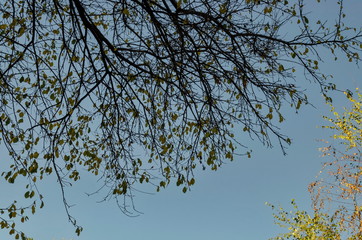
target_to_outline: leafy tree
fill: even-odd
[[[323,19],[314,20],[304,12],[304,1],[292,2],[285,0],[177,0],[122,0],[116,1],[62,0],[3,0],[0,4],[2,18],[0,26],[0,122],[1,144],[6,146],[13,163],[2,175],[12,185],[20,176],[29,180],[24,195],[29,204],[22,206],[16,201],[1,209],[1,228],[10,228],[10,234],[15,234],[15,219],[28,220],[28,212],[33,213],[45,203],[35,184],[47,175],[54,174],[57,178],[70,221],[75,225],[78,235],[82,229],[69,213],[65,186],[80,179],[83,173],[78,169],[84,168],[91,174],[100,176],[109,191],[105,198],[118,198],[132,201],[134,187],[143,183],[153,184],[159,190],[174,181],[185,192],[196,182],[192,171],[198,166],[215,170],[226,160],[232,160],[236,154],[250,156],[251,150],[242,142],[234,140],[233,126],[243,129],[247,138],[257,138],[269,147],[272,143],[271,137],[283,147],[291,141],[279,131],[276,124],[283,121],[282,104],[287,103],[297,109],[308,100],[295,84],[296,72],[303,72],[306,79],[316,82],[323,92],[335,87],[319,69],[319,51],[328,49],[333,58],[342,53],[351,61],[358,61],[361,43],[361,30],[344,25],[343,1],[336,1],[340,7],[336,22],[329,26]],[[119,207],[126,213],[133,214],[126,202]]]
[[[305,211],[300,210],[296,204],[293,199],[292,204],[294,211],[287,211],[280,207],[274,215],[276,222],[280,227],[287,228],[288,232],[280,235],[269,240],[273,240],[296,239],[301,240],[320,240],[333,239],[337,240],[340,239],[339,225],[335,221],[333,217],[326,214],[320,213],[316,210],[312,216]],[[274,211],[276,206],[270,205]]]
[[[332,105],[331,111],[333,112],[334,118],[325,118],[333,124],[325,127],[333,130],[337,133],[332,136],[345,148],[341,151],[339,146],[331,145],[322,149],[323,155],[332,159],[324,164],[324,170],[318,180],[310,185],[310,190],[312,194],[315,209],[321,209],[318,211],[326,211],[329,209],[336,209],[336,217],[345,231],[350,235],[362,237],[362,183],[362,169],[361,165],[362,159],[362,96],[357,90],[357,98],[353,98],[350,92],[345,94],[353,106],[349,109],[345,108],[343,114],[339,114]]]
[[[333,135],[333,139],[338,140],[340,144],[336,146],[331,145],[321,149],[324,156],[330,158],[324,165],[318,180],[310,184],[309,188],[312,195],[314,210],[314,215],[312,218],[307,212],[298,210],[294,202],[292,202],[297,211],[289,213],[280,208],[275,216],[278,225],[288,228],[289,232],[273,239],[343,239],[356,240],[362,238],[362,169],[361,165],[362,159],[362,95],[357,91],[357,99],[353,98],[351,93],[346,93],[347,97],[352,104],[352,108],[344,110],[343,114],[339,114],[332,105],[331,110],[335,118],[324,117],[333,125],[323,127],[334,130],[337,133]],[[342,144],[344,147],[343,151],[338,150]]]

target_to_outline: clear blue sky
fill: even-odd
[[[61,196],[60,189],[52,177],[39,186],[44,195],[46,203],[45,207],[20,227],[37,240],[76,240],[120,239],[135,240],[151,239],[160,240],[217,240],[221,239],[236,240],[264,240],[283,231],[273,224],[272,210],[264,203],[280,204],[286,208],[290,207],[290,200],[294,197],[301,208],[309,209],[310,204],[307,186],[313,180],[320,169],[322,160],[317,148],[324,145],[317,139],[327,139],[332,133],[317,127],[327,123],[321,117],[329,114],[329,107],[325,105],[317,85],[301,81],[296,84],[306,89],[310,100],[316,108],[310,106],[304,107],[297,114],[291,109],[285,111],[286,122],[281,125],[282,131],[293,139],[293,144],[287,149],[288,155],[284,156],[276,143],[273,149],[268,149],[256,141],[249,144],[253,149],[252,159],[238,159],[221,167],[217,172],[203,171],[196,172],[196,185],[186,194],[172,185],[158,194],[136,194],[135,203],[138,210],[145,214],[132,218],[126,216],[118,209],[113,201],[96,203],[102,196],[87,197],[85,193],[94,190],[94,180],[83,177],[79,184],[67,189],[70,203],[75,205],[70,211],[84,228],[80,237],[76,237],[72,225],[68,223],[64,208],[60,200]],[[362,87],[362,71],[354,64],[342,60],[337,62],[325,60],[321,67],[325,73],[333,74],[335,82],[340,89]],[[350,23],[362,24],[362,1],[358,0],[344,1]],[[17,185],[0,184],[1,190],[0,204],[4,198],[18,196]],[[347,103],[342,93],[334,93],[334,104],[340,107]],[[311,12],[320,16],[335,13],[331,5],[331,9],[323,9],[319,12]],[[0,239],[13,239],[4,232],[0,231]],[[236,136],[239,129],[235,129]],[[306,1],[308,4],[315,1]]]

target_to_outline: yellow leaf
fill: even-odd
[[[123,9],[122,13],[127,16],[130,16],[130,13],[128,9],[126,8],[124,9]]]
[[[285,70],[283,65],[281,64],[280,63],[278,70],[281,72]]]
[[[220,5],[220,6],[219,10],[220,14],[225,14],[227,11],[227,6],[225,2],[224,4]]]

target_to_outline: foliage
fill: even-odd
[[[356,92],[357,98],[353,98],[351,93],[345,93],[352,106],[350,109],[345,108],[343,114],[338,113],[332,105],[331,110],[335,118],[324,117],[333,125],[324,127],[331,129],[337,133],[332,136],[345,148],[339,151],[340,147],[331,145],[321,149],[323,155],[332,158],[324,164],[324,170],[318,180],[310,185],[310,191],[311,191],[315,208],[320,208],[323,212],[327,204],[330,208],[334,208],[338,212],[337,216],[342,225],[351,234],[362,233],[362,201],[362,176],[362,169],[361,165],[362,159],[362,97],[357,88]]]
[[[362,96],[356,88],[357,99],[354,99],[352,93],[346,91],[345,94],[352,105],[351,109],[345,109],[342,115],[335,111],[335,107],[331,106],[331,110],[336,118],[333,118],[324,117],[334,125],[331,126],[323,126],[326,128],[332,129],[337,131],[338,133],[333,136],[334,139],[338,139],[342,141],[342,143],[346,145],[346,153],[352,149],[359,152],[362,146]]]
[[[12,185],[20,176],[28,180],[24,196],[29,202],[23,206],[16,201],[1,209],[1,228],[11,228],[10,234],[15,234],[15,220],[28,221],[28,216],[45,204],[36,183],[52,173],[56,176],[70,221],[75,225],[78,235],[82,229],[69,212],[65,187],[79,180],[84,173],[81,169],[101,178],[107,191],[105,199],[114,198],[125,213],[132,214],[133,191],[138,184],[152,184],[158,191],[174,181],[185,193],[195,182],[193,171],[198,166],[215,170],[226,160],[233,160],[237,154],[249,156],[251,151],[243,142],[236,142],[233,131],[234,126],[242,128],[246,139],[257,138],[269,147],[274,137],[283,149],[291,140],[282,134],[276,125],[284,120],[282,105],[288,103],[297,110],[303,104],[308,103],[307,98],[295,84],[296,72],[304,73],[307,79],[317,82],[322,92],[335,87],[319,69],[319,51],[325,49],[331,52],[333,58],[342,53],[351,61],[358,61],[362,44],[360,30],[344,25],[343,1],[336,1],[340,7],[336,22],[330,26],[323,19],[313,23],[304,11],[304,1],[268,0],[227,0],[223,1],[185,0],[123,0],[117,1],[63,0],[3,0],[0,4],[2,19],[0,26],[0,122],[1,143],[8,149],[12,164],[1,176]],[[292,25],[294,30],[288,31]]]
[[[278,225],[288,228],[289,232],[273,239],[346,239],[353,240],[362,238],[362,205],[361,201],[362,175],[361,167],[362,155],[362,96],[357,90],[357,98],[353,98],[352,94],[346,92],[346,96],[352,105],[351,109],[345,108],[343,114],[339,114],[331,104],[331,108],[334,118],[324,117],[333,125],[323,126],[336,132],[332,137],[339,141],[340,145],[346,147],[342,151],[338,150],[340,146],[329,146],[321,149],[323,156],[330,158],[324,165],[318,180],[310,184],[309,189],[312,195],[314,210],[314,217],[311,217],[307,212],[298,210],[289,214],[281,209],[275,216]],[[297,208],[293,201],[294,208]]]
[[[276,237],[270,239],[277,240],[291,239],[306,240],[311,240],[340,239],[339,225],[335,222],[333,216],[332,217],[326,214],[320,213],[316,211],[311,217],[306,211],[299,210],[294,200],[291,202],[294,209],[293,211],[286,211],[282,208],[277,209],[277,213],[273,214],[276,221],[276,224],[283,228],[287,228],[289,232],[280,235]],[[276,206],[270,205],[274,211]]]

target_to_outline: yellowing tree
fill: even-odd
[[[287,228],[288,232],[280,235],[269,240],[282,240],[286,239],[307,240],[330,240],[328,239],[341,240],[341,230],[338,224],[335,220],[333,215],[331,216],[327,214],[316,211],[311,215],[306,212],[307,211],[300,210],[294,200],[292,201],[293,211],[287,211],[282,208],[281,207],[277,208],[273,205],[269,204],[276,213],[274,213],[275,223],[283,228]]]
[[[328,49],[333,60],[339,52],[350,61],[358,61],[362,43],[360,30],[344,25],[343,2],[337,1],[341,10],[336,13],[337,23],[328,24],[322,19],[312,23],[305,11],[305,5],[312,2],[277,0],[208,0],[121,0],[117,1],[103,0],[96,1],[86,0],[1,0],[0,5],[0,124],[1,144],[6,147],[12,160],[10,168],[1,175],[12,185],[20,176],[30,181],[23,195],[30,205],[21,206],[15,201],[3,207],[0,212],[2,228],[6,228],[18,238],[13,219],[28,220],[28,211],[33,213],[44,204],[42,195],[36,188],[36,183],[52,173],[56,176],[63,196],[64,205],[68,211],[65,185],[80,179],[82,173],[77,169],[84,168],[91,174],[101,176],[108,193],[106,197],[132,202],[134,186],[138,184],[152,184],[159,190],[174,181],[185,193],[195,182],[193,170],[198,166],[215,170],[226,160],[232,160],[236,154],[251,156],[246,141],[254,137],[271,146],[271,134],[282,147],[291,142],[274,124],[283,121],[282,106],[285,102],[297,109],[308,100],[295,84],[296,72],[304,73],[306,78],[317,83],[323,93],[334,86],[319,69],[319,50]],[[233,130],[234,125],[242,129],[247,140],[236,144]],[[77,234],[82,229],[68,212],[69,219],[76,227]],[[132,211],[126,203],[120,206],[125,213]]]
[[[346,94],[352,106],[350,109],[345,108],[342,114],[338,113],[332,105],[331,110],[334,116],[333,118],[325,117],[332,125],[324,127],[334,131],[333,139],[340,145],[335,146],[331,145],[321,149],[324,157],[328,158],[316,182],[311,183],[309,187],[313,201],[314,211],[313,215],[309,215],[307,212],[298,210],[298,209],[293,201],[296,211],[288,212],[280,208],[275,216],[278,225],[288,228],[289,232],[273,239],[303,239],[308,240],[321,239],[342,239],[355,240],[362,239],[362,164],[362,97],[357,88],[356,99],[349,93]]]
[[[325,118],[333,124],[325,127],[331,129],[336,132],[333,136],[340,144],[345,146],[343,150],[339,150],[341,146],[330,146],[322,149],[323,155],[331,159],[324,166],[324,174],[320,175],[320,180],[315,182],[310,185],[315,208],[326,209],[331,208],[336,209],[336,217],[344,230],[351,236],[362,238],[362,186],[362,97],[357,88],[356,99],[349,93],[346,94],[352,106],[350,109],[346,109],[341,115],[332,107],[334,118]]]

